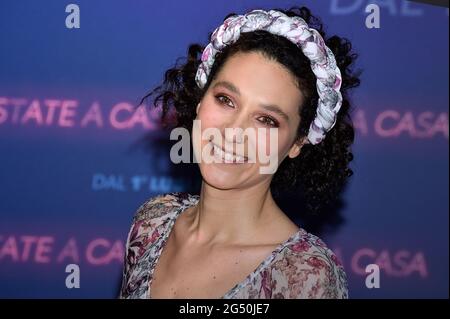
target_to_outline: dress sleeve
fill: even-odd
[[[132,223],[128,233],[125,245],[124,258],[121,287],[118,299],[128,298],[138,285],[140,281],[136,278],[141,278],[145,269],[141,269],[139,265],[139,260],[160,235],[158,227],[164,214],[172,209],[172,204],[176,194],[171,193],[154,196],[148,199],[138,208],[134,215]]]
[[[133,232],[134,228],[134,222],[133,222],[127,236],[124,252],[125,253],[124,258],[122,276],[121,288],[119,294],[118,299],[122,299],[126,298],[126,288],[128,280],[127,279],[127,275],[130,271],[129,254],[129,246],[131,233]]]
[[[330,259],[330,255],[326,256],[316,256],[308,258],[308,262],[312,264],[310,274],[307,278],[307,282],[305,284],[305,290],[299,293],[299,298],[319,299],[348,299],[348,292],[346,275],[341,265],[336,264],[334,260]]]
[[[286,249],[283,254],[279,255],[276,262],[273,264],[272,273],[273,279],[272,298],[305,299],[348,299],[348,292],[346,275],[342,265],[334,253],[319,240],[319,245],[306,240]]]

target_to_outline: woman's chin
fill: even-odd
[[[234,188],[239,185],[239,181],[242,177],[242,172],[233,171],[228,168],[219,167],[223,164],[212,164],[205,167],[201,168],[201,172],[202,176],[206,183],[216,188],[221,189],[229,189]]]

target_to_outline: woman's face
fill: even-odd
[[[200,124],[200,130],[194,129],[192,134],[194,149],[203,178],[208,184],[220,189],[233,189],[246,188],[262,183],[269,184],[276,169],[286,156],[294,157],[298,155],[305,139],[301,141],[296,141],[296,133],[300,120],[298,109],[303,102],[303,96],[296,84],[294,76],[278,62],[268,59],[260,53],[254,52],[244,53],[240,52],[230,57],[212,82],[197,108],[196,122]],[[269,165],[276,166],[272,173],[262,173],[261,167],[269,167],[267,156],[263,158],[259,154],[270,156],[270,161],[277,160]],[[243,131],[233,136],[227,133],[226,128],[239,128]],[[219,134],[207,135],[214,130]],[[210,158],[205,161],[205,154]]]

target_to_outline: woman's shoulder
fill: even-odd
[[[173,192],[156,195],[148,198],[139,206],[134,215],[132,223],[126,240],[124,261],[123,280],[123,289],[128,289],[128,283],[133,281],[136,276],[139,277],[148,269],[148,257],[156,256],[157,252],[154,248],[159,239],[163,237],[168,231],[169,222],[175,218],[183,209],[195,204],[197,197],[185,192]]]
[[[342,264],[337,256],[319,237],[308,232],[301,228],[297,235],[277,255],[275,259],[272,263],[272,275],[277,279],[280,286],[278,290],[281,294],[283,284],[285,286],[284,290],[284,294],[289,293],[283,298],[331,298],[335,299],[348,298],[348,291],[346,274]]]
[[[133,222],[138,222],[147,220],[152,220],[160,218],[172,213],[177,209],[191,201],[195,199],[195,195],[192,195],[186,192],[172,192],[160,194],[150,197],[143,202],[136,211],[133,218]]]
[[[134,242],[142,241],[147,245],[152,243],[164,233],[167,223],[168,222],[173,219],[180,210],[193,204],[196,199],[195,195],[184,192],[171,192],[161,194],[147,198],[138,208],[134,214],[127,239],[127,246]]]

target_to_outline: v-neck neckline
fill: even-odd
[[[168,224],[164,230],[164,235],[159,238],[157,245],[159,247],[156,254],[156,257],[149,270],[147,285],[147,298],[151,299],[151,285],[153,281],[153,275],[161,255],[166,245],[168,239],[174,227],[175,222],[180,215],[189,208],[197,204],[201,196],[187,193],[188,200],[182,202],[181,206],[176,209],[173,215],[165,220],[163,224]],[[304,229],[300,228],[287,239],[278,245],[272,251],[257,267],[240,282],[234,286],[221,297],[217,299],[229,299],[240,289],[248,284],[269,265],[279,252],[280,252],[290,243],[305,233]]]

